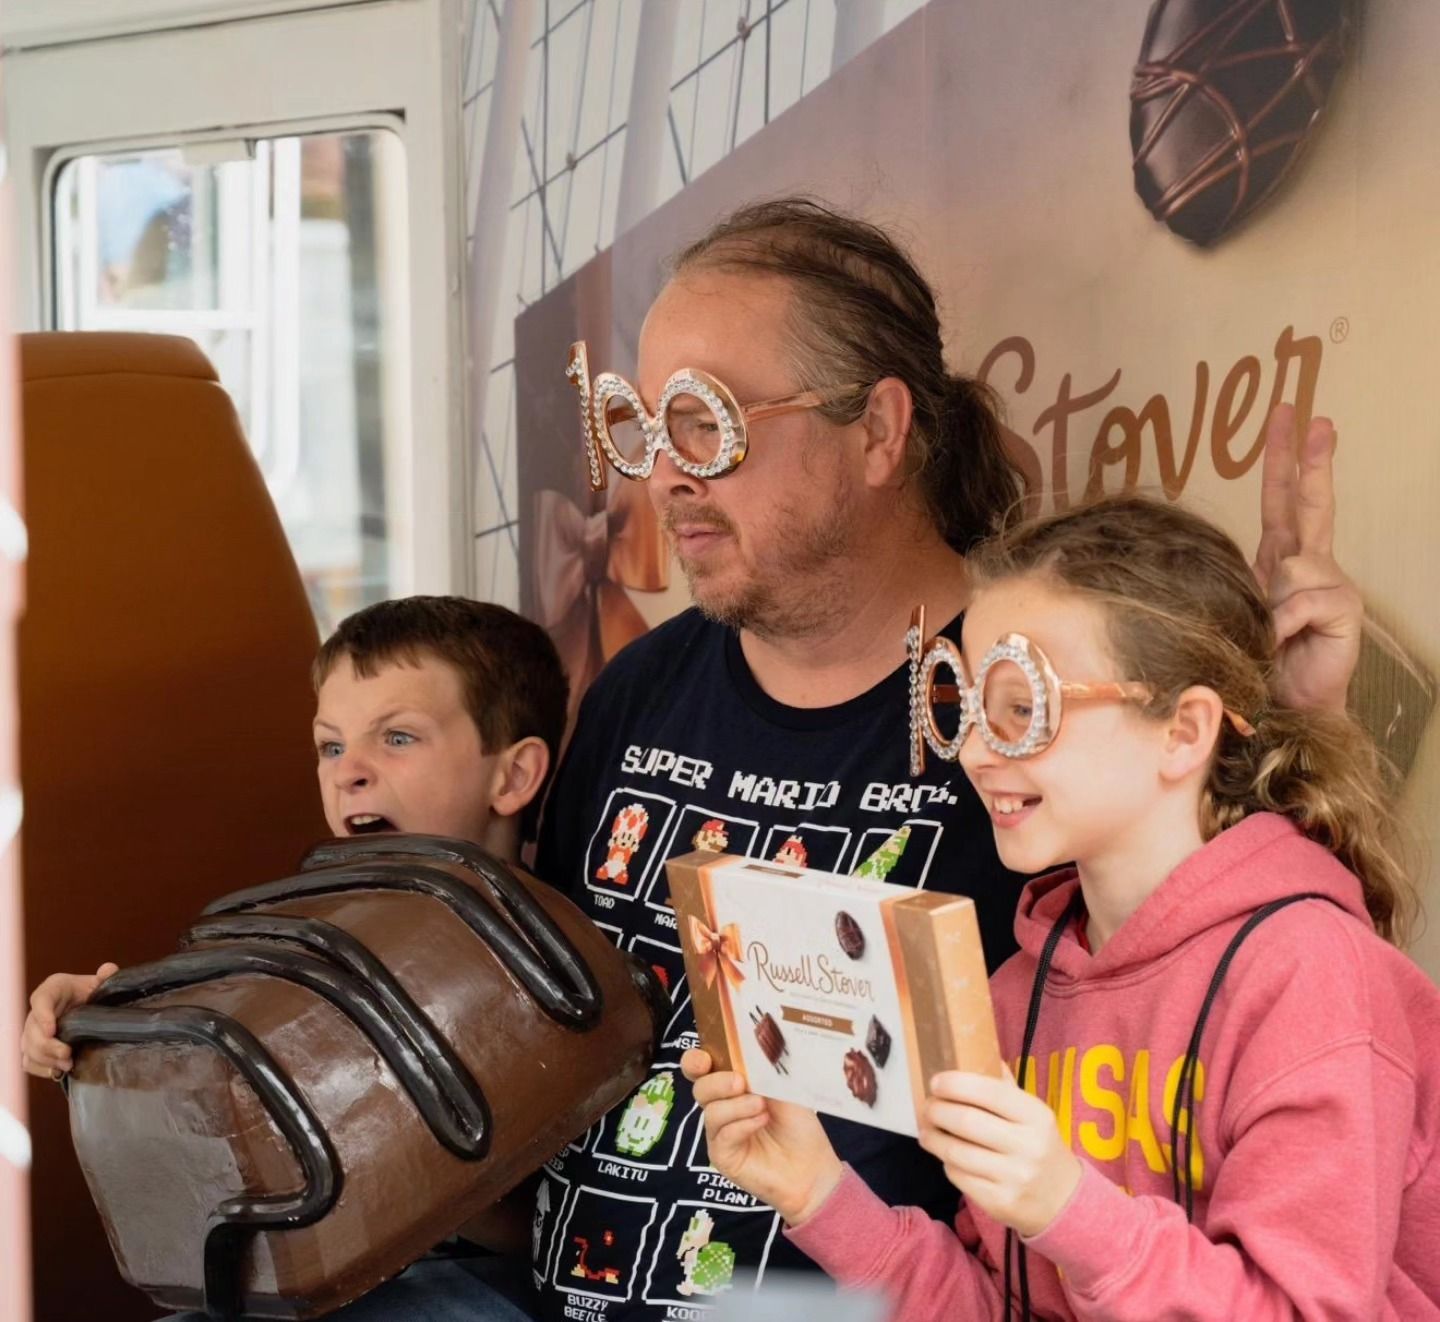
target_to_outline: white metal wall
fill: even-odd
[[[615,236],[680,190],[900,20],[921,7],[923,0],[466,0],[462,98],[470,243],[469,346],[473,373],[469,388],[475,595],[514,606],[518,597],[513,330],[516,314],[611,243]]]

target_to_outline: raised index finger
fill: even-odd
[[[1331,419],[1315,417],[1310,424],[1300,454],[1296,506],[1299,553],[1329,557],[1332,552],[1335,512],[1333,462],[1337,438]]]
[[[1292,405],[1281,403],[1273,409],[1267,422],[1262,471],[1261,506],[1261,537],[1256,556],[1255,568],[1263,586],[1268,587],[1269,579],[1279,561],[1296,553],[1299,541],[1296,513],[1297,494],[1295,412]]]

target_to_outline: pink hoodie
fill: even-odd
[[[1252,816],[1193,854],[1154,892],[1095,957],[1085,952],[1071,924],[1057,946],[1042,1005],[1029,1075],[1086,1167],[1076,1193],[1048,1228],[1027,1242],[1032,1306],[1035,1317],[1093,1319],[1440,1318],[1440,991],[1405,957],[1373,934],[1356,878],[1281,816]],[[962,1206],[954,1231],[913,1208],[890,1208],[849,1172],[816,1215],[787,1234],[845,1286],[883,1288],[905,1320],[1002,1318],[1003,1225]],[[1258,905],[1299,891],[1328,896],[1288,906],[1258,926],[1239,950],[1211,1012],[1200,1054],[1194,1224],[1172,1197],[1169,1123],[1175,1080],[1212,973],[1231,937]],[[1015,924],[1021,948],[991,979],[1001,1041],[1015,1067],[1039,951],[1079,885],[1073,870],[1028,883]]]

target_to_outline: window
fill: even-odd
[[[356,608],[391,595],[395,546],[407,542],[407,509],[395,496],[397,470],[408,446],[406,185],[403,148],[396,134],[379,128],[77,155],[57,171],[52,215],[56,325],[64,330],[125,330],[187,334],[208,354],[231,396],[280,515],[322,632]]]

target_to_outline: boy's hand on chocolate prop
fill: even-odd
[[[736,1185],[775,1208],[790,1225],[798,1224],[817,1211],[839,1182],[844,1169],[815,1113],[801,1106],[749,1094],[743,1076],[731,1071],[713,1071],[709,1054],[691,1049],[682,1057],[681,1070],[694,1085],[695,1100],[703,1108],[710,1163]]]
[[[56,1037],[59,1018],[69,1008],[87,1002],[101,982],[117,971],[117,964],[108,962],[101,965],[94,975],[58,973],[46,978],[30,996],[30,1009],[22,1031],[22,1065],[28,1073],[44,1078],[58,1080],[73,1067],[73,1059],[70,1047]]]
[[[1262,532],[1253,569],[1273,611],[1277,645],[1276,695],[1287,708],[1344,711],[1348,685],[1359,659],[1363,625],[1363,601],[1334,558],[1332,549],[1335,514],[1333,467],[1336,433],[1329,418],[1312,418],[1302,444],[1297,438],[1294,408],[1284,403],[1272,410],[1267,426],[1263,464],[1261,507]]]
[[[943,1162],[948,1179],[975,1205],[992,1218],[1028,1237],[1047,1228],[1074,1192],[1083,1172],[1080,1161],[1063,1143],[1052,1112],[1045,1103],[1017,1086],[1007,1072],[1005,1080],[972,1073],[948,1072],[935,1076],[921,1127],[920,1144]]]

